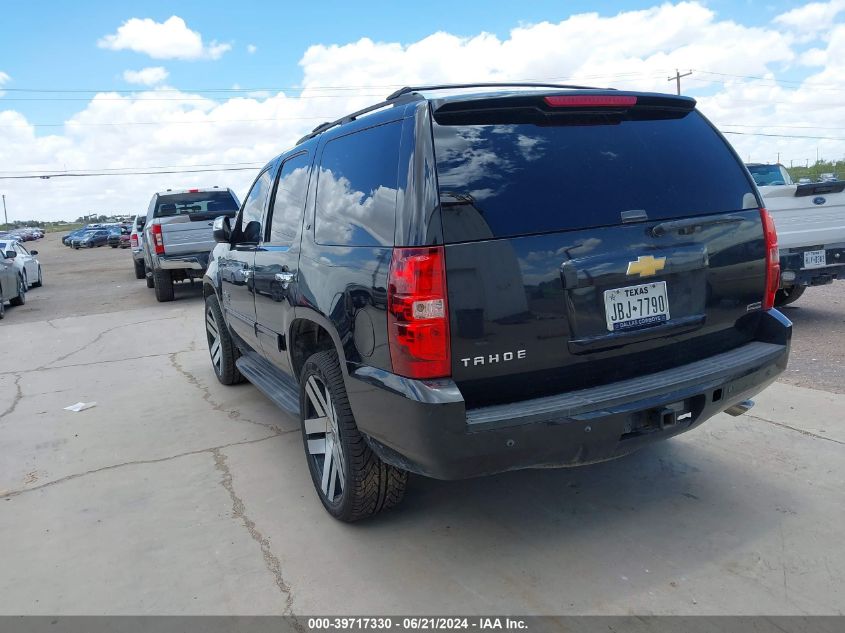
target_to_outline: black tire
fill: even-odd
[[[5,316],[5,300],[2,293],[2,288],[0,288],[0,320],[2,320]]]
[[[800,298],[806,290],[806,286],[793,286],[788,288],[784,288],[777,291],[775,298],[774,304],[776,307],[780,307],[788,305]]]
[[[32,284],[33,287],[42,287],[43,285],[43,279],[41,266],[39,266],[38,269],[38,276],[37,281]]]
[[[10,304],[13,306],[21,306],[25,304],[26,300],[26,288],[24,280],[22,276],[18,276],[18,296],[10,299]]]
[[[151,289],[155,287],[154,278],[151,271],[145,267],[145,272],[146,286]]]
[[[242,383],[245,379],[238,369],[235,363],[240,356],[240,352],[234,342],[226,324],[216,295],[212,294],[205,299],[205,320],[207,338],[210,356],[216,377],[223,385],[232,385]],[[219,340],[219,344],[215,349],[215,343]],[[215,357],[219,352],[219,358]]]
[[[155,291],[155,295],[158,302],[166,302],[173,301],[174,297],[174,286],[171,274],[168,270],[153,271],[153,283]]]
[[[111,248],[115,249],[119,246],[115,245],[111,245],[110,244]]]
[[[357,428],[348,400],[337,355],[334,351],[324,351],[312,355],[306,362],[301,373],[300,388],[300,403],[301,425],[306,456],[313,483],[323,505],[332,516],[342,521],[351,522],[367,518],[401,503],[406,488],[408,472],[385,463],[373,452]],[[314,403],[313,396],[307,393],[316,388],[328,406],[333,408],[336,425],[325,422],[325,432],[315,431],[313,427],[307,429],[306,422],[324,417]],[[308,442],[317,442],[316,447],[322,439],[323,447],[339,445],[339,452],[330,451],[313,455]],[[343,480],[336,482],[331,463],[339,462]],[[329,461],[329,475],[324,477],[323,466]],[[322,483],[329,480],[326,492]],[[337,492],[337,484],[341,484],[341,492]]]
[[[30,286],[28,280],[28,276],[25,269],[22,271],[23,281],[23,286],[25,290],[28,290]]]
[[[134,269],[136,279],[146,279],[146,274],[144,262],[133,259]]]

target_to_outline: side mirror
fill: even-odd
[[[36,250],[32,250],[31,249],[30,254],[34,256],[34,255],[38,255],[38,251]]]
[[[16,258],[17,254],[16,251],[10,250],[5,252],[5,255],[4,255],[6,259],[12,259]]]
[[[230,243],[231,239],[231,230],[230,219],[226,216],[218,216],[213,222],[212,229],[213,227],[213,236],[216,242],[221,243]]]

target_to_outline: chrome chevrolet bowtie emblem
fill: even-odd
[[[666,258],[662,257],[656,258],[650,255],[648,256],[639,256],[636,261],[632,261],[628,263],[627,272],[629,276],[638,274],[641,277],[653,276],[659,271],[663,270],[665,266]]]

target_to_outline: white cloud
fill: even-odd
[[[157,59],[180,59],[185,60],[218,59],[231,48],[230,44],[211,41],[208,45],[204,44],[201,34],[190,29],[181,17],[172,16],[160,24],[149,18],[132,18],[123,23],[114,34],[106,35],[97,42],[98,47],[113,50],[130,50],[148,55]]]
[[[257,50],[257,46],[253,44],[248,44],[246,48],[247,52],[250,54],[254,54]]]
[[[161,83],[166,80],[169,75],[168,71],[163,67],[148,67],[137,71],[133,70],[125,70],[123,73],[123,78],[127,83],[139,84],[149,86],[153,86]]]
[[[11,80],[11,77],[6,73],[2,71],[0,71],[0,86],[2,86],[2,84],[6,83]],[[0,96],[3,96],[5,93],[5,91],[0,90]]]
[[[812,2],[779,15],[774,18],[774,22],[795,32],[804,39],[811,39],[830,30],[837,15],[845,9],[845,0],[831,0],[827,2]]]
[[[0,171],[75,169],[235,163],[269,160],[318,124],[367,105],[405,84],[440,82],[552,79],[672,93],[675,84],[665,80],[676,68],[696,70],[682,81],[683,90],[697,96],[701,110],[724,131],[811,136],[845,137],[832,128],[845,128],[845,23],[833,24],[813,53],[796,41],[793,27],[775,21],[761,28],[722,19],[710,9],[692,1],[607,16],[589,12],[560,22],[518,26],[503,38],[484,33],[464,38],[442,31],[408,44],[362,39],[351,43],[311,46],[301,58],[303,97],[261,93],[218,101],[191,94],[153,89],[128,96],[100,93],[55,134],[45,135],[17,111],[0,111]],[[143,210],[153,190],[217,184],[232,187],[242,198],[258,169],[246,171],[148,176],[0,181],[8,196],[26,215],[50,220],[58,215],[71,218],[90,211]],[[774,161],[779,151],[784,162],[814,160],[817,146],[822,157],[842,158],[843,141],[739,135],[727,136],[744,159]],[[775,82],[785,65],[800,61],[811,74],[801,83]],[[325,86],[365,86],[359,91],[326,91]]]

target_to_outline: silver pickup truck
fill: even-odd
[[[235,217],[240,204],[232,190],[214,187],[206,189],[170,190],[154,194],[149,205],[143,232],[143,247],[148,287],[155,288],[156,299],[160,302],[172,301],[174,297],[174,282],[197,278],[201,279],[208,265],[209,254],[216,244],[212,231],[213,220],[220,216]]]
[[[776,226],[780,256],[781,280],[775,303],[780,306],[791,303],[799,298],[807,287],[832,283],[836,279],[845,279],[845,180],[794,185],[787,175],[782,184],[763,184],[759,189]],[[757,181],[753,166],[749,164],[749,169]]]

